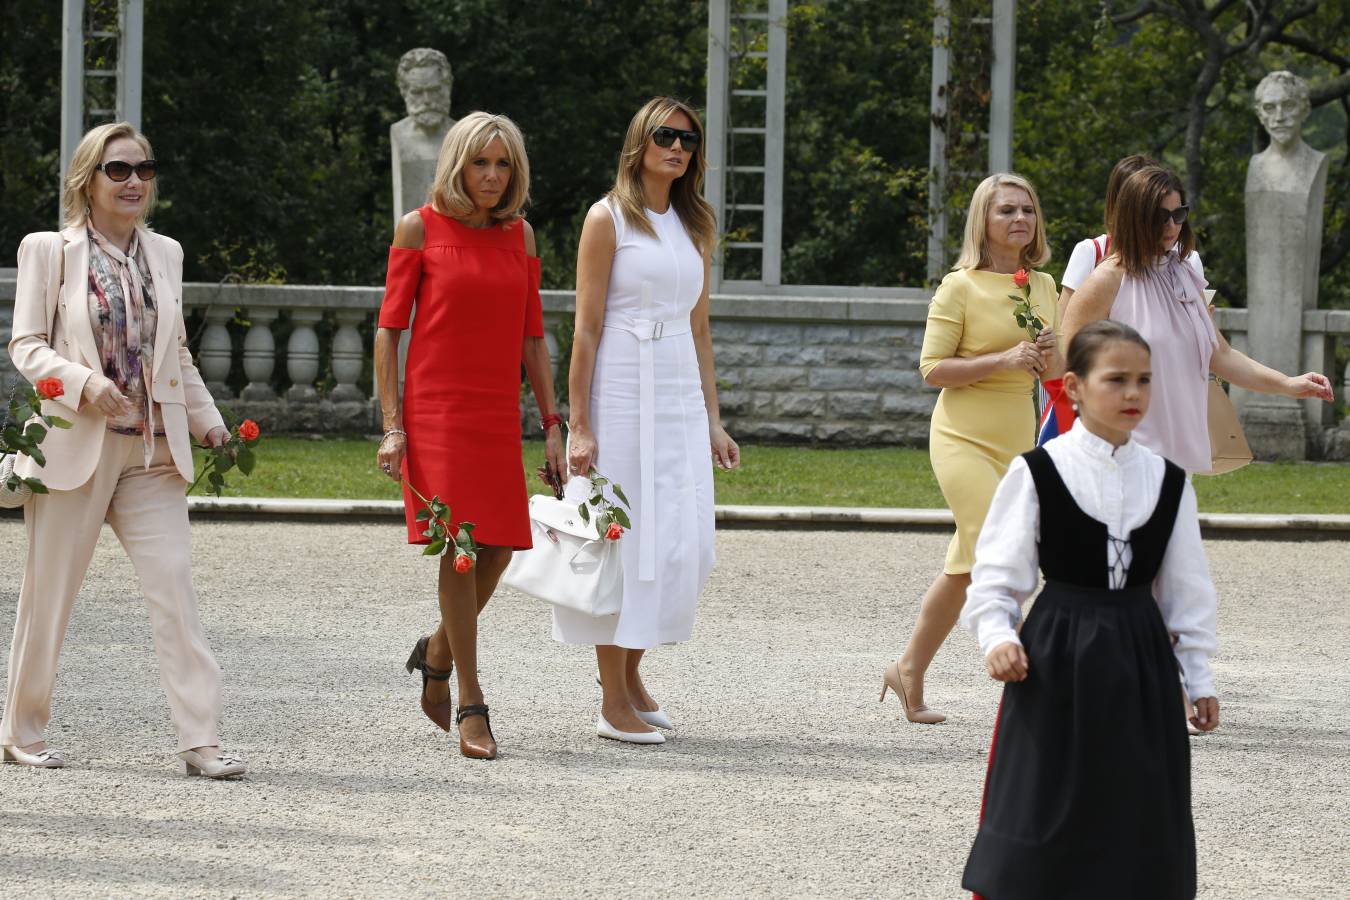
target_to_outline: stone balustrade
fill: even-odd
[[[811,296],[806,288],[787,296],[717,295],[712,300],[712,322],[722,416],[730,431],[741,441],[865,445],[924,445],[937,392],[924,385],[917,368],[929,294],[922,290],[875,290],[831,289],[832,296]],[[214,397],[239,415],[253,417],[273,432],[368,433],[378,429],[373,387],[362,375],[371,353],[369,335],[382,292],[378,287],[189,284],[184,286],[184,304],[190,321],[198,326],[197,364]],[[1303,368],[1333,374],[1338,343],[1350,339],[1350,310],[1318,310],[1303,312]],[[1336,429],[1332,406],[1308,400],[1309,443],[1314,456],[1350,459],[1350,418]],[[551,350],[557,352],[551,327],[571,317],[574,299],[569,291],[544,291],[543,300]],[[1246,348],[1247,311],[1219,308],[1215,321],[1238,349]],[[0,270],[0,333],[8,334],[14,286],[14,270]],[[537,424],[532,400],[522,400],[523,419],[531,430]],[[1350,393],[1349,368],[1332,376],[1340,390]],[[13,378],[7,357],[0,359],[0,374]],[[1234,390],[1234,400],[1241,407],[1245,392]],[[331,336],[323,353],[320,331]],[[241,338],[235,320],[247,323]]]

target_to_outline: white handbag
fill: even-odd
[[[16,490],[10,490],[6,487],[6,483],[13,474],[14,468],[18,458],[18,453],[11,453],[0,457],[0,508],[16,508],[22,506],[32,495],[32,489],[21,482]]]
[[[507,586],[554,605],[597,617],[617,614],[621,610],[623,593],[623,568],[618,542],[604,539],[599,533],[593,516],[589,521],[582,518],[573,496],[584,502],[591,490],[588,478],[574,477],[568,482],[564,500],[545,495],[531,496],[529,504],[533,548],[516,552],[501,579]]]

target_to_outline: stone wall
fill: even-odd
[[[926,445],[930,415],[938,392],[924,385],[917,369],[929,296],[922,290],[890,289],[885,297],[867,289],[817,288],[830,296],[813,296],[810,288],[787,288],[773,296],[715,295],[712,300],[712,322],[722,416],[731,434],[740,442],[839,445]],[[232,285],[185,284],[183,302],[193,319],[208,322],[199,365],[222,406],[260,422],[270,432],[373,433],[380,427],[371,384],[353,380],[372,350],[359,333],[368,331],[383,292],[371,287]],[[1336,336],[1350,334],[1350,311],[1305,311],[1303,329],[1305,346],[1324,352],[1312,366],[1333,375]],[[1350,454],[1350,417],[1337,430],[1329,420],[1312,437],[1314,457],[1343,458]],[[552,351],[554,326],[572,318],[574,299],[570,291],[545,291],[543,302]],[[1220,309],[1215,320],[1241,350],[1245,343],[1246,310]],[[0,334],[8,336],[15,273],[0,269]],[[242,369],[250,383],[237,398],[223,383],[225,373]],[[522,421],[528,434],[537,433],[537,416],[532,398],[522,398]],[[246,335],[230,334],[224,327],[240,311],[250,324]],[[314,330],[322,326],[335,336],[321,359]],[[6,354],[0,354],[0,386],[12,385],[14,376]]]

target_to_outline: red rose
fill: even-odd
[[[64,395],[64,388],[61,379],[54,377],[40,379],[35,386],[37,391],[42,398],[50,400],[58,398]]]
[[[464,574],[470,571],[474,564],[472,558],[466,554],[460,554],[456,556],[453,566],[455,571],[460,574]]]
[[[612,541],[616,541],[621,537],[623,530],[618,523],[611,523],[608,528],[605,534],[605,538]]]
[[[1026,286],[1029,280],[1029,274],[1025,269],[1019,268],[1013,275],[1013,282],[1020,288]]]
[[[252,419],[245,419],[239,427],[239,434],[242,439],[249,442],[257,440],[260,435],[260,428]]]

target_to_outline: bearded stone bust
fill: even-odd
[[[433,180],[441,143],[454,122],[450,116],[452,81],[451,64],[442,52],[429,48],[418,48],[409,51],[401,57],[397,70],[397,82],[406,107],[407,116],[391,125],[390,132],[393,179],[393,210],[395,220],[426,202]]]

